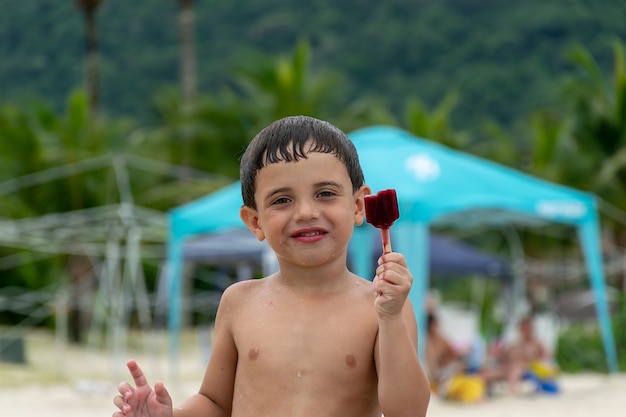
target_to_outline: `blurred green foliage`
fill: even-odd
[[[408,98],[418,96],[431,108],[451,92],[459,95],[458,111],[453,116],[455,125],[478,131],[488,118],[510,127],[531,109],[553,103],[558,99],[559,78],[573,69],[564,52],[574,44],[582,44],[597,58],[601,68],[610,69],[612,58],[610,40],[626,37],[626,3],[614,0],[528,1],[514,3],[491,0],[461,0],[427,1],[391,0],[374,4],[364,0],[321,0],[305,4],[289,0],[227,1],[214,0],[194,2],[199,91],[210,94],[232,84],[232,69],[235,64],[256,61],[257,51],[270,56],[289,53],[300,38],[309,40],[314,58],[313,67],[338,70],[346,76],[333,92],[348,102],[367,95],[382,97],[394,114],[400,114]],[[135,1],[105,0],[99,10],[97,23],[101,55],[102,102],[105,112],[135,116],[142,120],[153,120],[145,105],[146,99],[164,86],[178,86],[179,39],[176,0]],[[0,99],[21,100],[33,96],[44,97],[60,110],[68,91],[82,85],[83,27],[81,16],[72,1],[34,0],[19,2],[0,0],[0,58]]]
[[[563,330],[560,335],[558,345],[557,360],[562,370],[566,372],[577,372],[584,371],[607,372],[607,367],[601,335],[599,330],[595,323],[574,323]],[[622,294],[617,305],[616,313],[612,315],[613,332],[617,351],[618,367],[620,371],[626,371],[626,355],[623,348],[626,344],[626,302]]]
[[[0,167],[0,187],[31,174],[113,155],[146,157],[181,168],[182,179],[160,170],[130,176],[136,204],[162,211],[205,195],[238,177],[238,158],[255,133],[274,119],[298,112],[329,120],[347,132],[372,124],[396,125],[428,139],[496,161],[546,179],[595,193],[618,210],[626,209],[626,76],[623,41],[626,37],[626,3],[610,0],[507,3],[493,0],[387,1],[373,5],[363,0],[325,0],[303,3],[281,0],[195,1],[199,93],[191,108],[184,107],[177,87],[180,50],[175,0],[128,1],[104,0],[98,16],[102,108],[93,114],[83,91],[84,21],[72,1],[34,0],[26,2],[0,1]],[[117,203],[116,179],[109,168],[89,172],[73,172],[44,184],[1,194],[0,218],[17,219]],[[35,259],[30,251],[0,247],[0,260],[26,259],[21,267],[0,270],[2,285],[34,290],[65,280],[67,258]],[[574,325],[566,330],[560,343],[559,360],[564,370],[601,369],[605,362],[598,334]],[[576,252],[576,239],[566,232],[561,242],[520,231],[527,255],[548,257],[553,253]],[[502,326],[492,318],[499,287],[490,281],[484,289],[480,324],[489,337],[498,335]],[[626,247],[626,229],[622,220],[602,215],[608,238]],[[626,345],[626,322],[623,305],[614,323],[618,346]],[[153,260],[144,265],[150,290],[154,287],[158,267]],[[442,287],[451,297],[469,295],[468,288],[457,284]],[[3,315],[0,320],[14,321],[14,315]]]

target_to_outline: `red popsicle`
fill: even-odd
[[[381,229],[383,250],[383,254],[391,252],[391,245],[389,229],[399,217],[399,211],[395,189],[380,190],[376,195],[369,195],[365,196],[366,221],[375,227]]]

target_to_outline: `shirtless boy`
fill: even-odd
[[[536,361],[543,361],[549,359],[549,355],[547,350],[535,334],[532,316],[525,316],[520,321],[518,325],[519,329],[519,339],[504,351],[503,366],[505,375],[508,382],[510,393],[516,393],[520,382],[523,376],[529,369],[532,363]]]
[[[132,360],[127,363],[135,384],[121,383],[114,403],[119,409],[112,417],[208,417],[221,416],[244,417],[376,417],[425,416],[430,396],[429,384],[418,358],[416,322],[408,295],[413,280],[402,254],[393,252],[380,257],[373,282],[356,276],[347,269],[347,248],[354,226],[364,222],[364,196],[371,192],[364,180],[355,148],[345,134],[331,124],[309,117],[295,116],[278,120],[260,132],[251,142],[241,160],[240,178],[244,205],[239,209],[242,220],[259,240],[266,240],[277,255],[280,271],[265,278],[232,284],[223,294],[216,318],[213,349],[199,392],[173,409],[171,397],[161,381],[150,386],[138,365]]]

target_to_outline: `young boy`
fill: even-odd
[[[215,416],[292,417],[376,417],[425,416],[430,396],[428,381],[418,359],[416,321],[408,298],[412,277],[401,253],[389,253],[380,258],[373,282],[356,276],[347,269],[347,248],[354,226],[364,222],[364,196],[371,192],[364,180],[355,147],[345,134],[329,123],[308,117],[296,116],[278,120],[261,131],[251,142],[241,160],[240,178],[244,205],[240,208],[240,216],[251,232],[260,240],[266,239],[277,255],[280,271],[263,279],[234,283],[223,294],[216,318],[213,350],[199,392],[174,409],[171,398],[162,382],[157,382],[152,390],[139,366],[132,360],[127,363],[135,384],[121,383],[114,403],[119,409],[113,417],[211,417]]]
[[[504,373],[508,383],[510,395],[518,392],[518,387],[523,378],[524,374],[528,372],[533,363],[546,361],[550,358],[547,350],[542,343],[536,336],[532,316],[529,315],[522,317],[518,324],[519,333],[518,340],[506,349],[504,353],[503,362]]]

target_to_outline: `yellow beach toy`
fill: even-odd
[[[481,400],[484,398],[486,391],[486,386],[483,379],[479,375],[463,374],[457,374],[451,377],[445,396],[446,399],[457,400],[466,403],[473,403]]]

